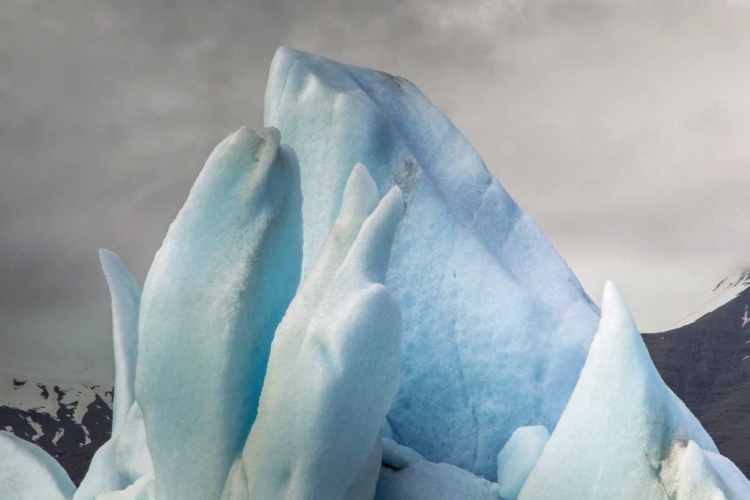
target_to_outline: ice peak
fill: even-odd
[[[613,335],[626,336],[639,335],[638,329],[627,306],[623,297],[613,282],[608,280],[605,284],[602,298],[601,317],[599,330]]]

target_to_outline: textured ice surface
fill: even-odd
[[[100,250],[99,255],[102,266],[110,291],[112,306],[113,330],[113,341],[115,365],[115,375],[114,379],[117,390],[113,399],[113,415],[112,422],[113,430],[119,429],[135,400],[135,377],[138,346],[138,318],[141,294],[141,288],[119,257],[115,253],[105,250]]]
[[[154,500],[155,498],[153,487],[153,482],[154,478],[152,473],[151,473],[137,480],[135,483],[122,490],[108,493],[104,493],[95,498],[97,500]]]
[[[496,485],[467,471],[449,464],[423,461],[415,461],[406,468],[397,471],[383,467],[379,478],[375,500],[503,500],[500,496]]]
[[[611,282],[606,284],[602,301],[601,322],[579,380],[568,405],[534,469],[529,476],[519,496],[520,500],[537,500],[567,498],[584,499],[668,499],[669,484],[674,483],[676,461],[674,449],[693,439],[704,450],[717,452],[715,445],[696,419],[662,381],[651,360],[639,333],[621,297]]]
[[[546,428],[542,426],[534,426],[530,427],[523,427],[515,430],[501,451],[498,456],[498,476],[499,492],[504,500],[516,500],[524,483],[540,456],[550,436]]]
[[[249,498],[289,499],[306,498],[367,500],[372,498],[381,463],[378,432],[398,389],[400,373],[400,311],[394,299],[383,285],[388,265],[393,237],[403,211],[403,200],[399,188],[392,189],[375,208],[378,198],[377,189],[363,166],[358,165],[352,172],[343,196],[340,213],[327,238],[320,258],[297,293],[275,335],[257,417],[242,455]]]
[[[567,266],[532,220],[510,197],[486,169],[481,158],[448,119],[408,81],[381,72],[339,64],[326,59],[282,48],[273,59],[266,95],[265,124],[279,129],[285,142],[295,150],[300,164],[303,196],[304,253],[303,275],[308,274],[323,249],[324,239],[335,218],[348,175],[355,163],[364,162],[382,193],[398,184],[408,206],[395,240],[391,265],[386,284],[398,299],[403,315],[403,376],[397,400],[388,417],[395,440],[413,448],[430,460],[449,462],[493,479],[496,474],[496,456],[515,428],[539,423],[553,429],[575,384],[598,321],[597,311]]]
[[[280,146],[278,132],[269,128],[257,134],[244,127],[219,144],[208,159],[184,205],[172,225],[150,269],[144,287],[139,320],[139,346],[136,393],[146,424],[146,434],[155,472],[155,489],[158,500],[219,500],[232,463],[242,448],[256,413],[273,334],[298,286],[301,258],[300,194],[297,165],[292,152]]]
[[[679,466],[679,481],[676,500],[728,500],[734,497],[726,497],[723,491],[727,489],[719,475],[713,468],[708,458],[702,449],[693,441],[689,441]],[[738,499],[748,497],[738,497]]]
[[[22,440],[7,432],[0,431],[0,500],[70,500],[74,494],[75,488],[64,469],[49,455],[43,450],[35,445]]]
[[[100,260],[109,286],[112,304],[114,357],[116,390],[114,398],[112,432],[110,440],[97,450],[86,475],[74,496],[75,500],[92,500],[102,493],[116,491],[126,488],[151,471],[152,465],[146,442],[144,423],[140,408],[135,399],[135,383],[138,352],[138,320],[141,289],[135,279],[115,253],[100,249]]]
[[[704,452],[714,469],[720,477],[726,487],[724,490],[728,499],[745,499],[750,498],[750,482],[731,460],[719,454],[710,452]]]

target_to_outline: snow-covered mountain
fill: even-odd
[[[112,388],[103,387],[41,377],[20,376],[0,371],[0,430],[8,431],[25,440],[38,445],[61,462],[77,484],[87,469],[91,456],[101,444],[109,438],[112,414]]]
[[[694,323],[737,297],[750,287],[750,270],[746,270],[730,275],[723,279],[715,286],[711,292],[706,294],[704,300],[700,306],[686,315],[671,326],[670,330],[678,328]],[[744,314],[740,318],[743,327],[750,324],[750,313]]]
[[[718,283],[703,306],[680,321],[676,327],[666,332],[643,336],[652,358],[663,379],[697,417],[714,439],[721,452],[730,459],[746,474],[750,474],[750,421],[746,418],[750,411],[750,273],[746,271],[727,277]]]

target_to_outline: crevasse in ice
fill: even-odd
[[[452,123],[405,79],[343,64],[282,48],[273,61],[266,97],[266,128],[257,133],[243,127],[216,146],[169,231],[141,289],[116,255],[103,250],[100,256],[112,299],[116,381],[112,438],[97,453],[77,493],[57,463],[37,447],[0,433],[0,498],[16,500],[260,500],[268,499],[383,500],[532,500],[548,498],[740,499],[750,497],[750,483],[728,459],[719,455],[710,437],[659,377],[621,297],[610,283],[606,286],[601,314],[531,218],[514,203]]]

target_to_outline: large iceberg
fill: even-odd
[[[386,284],[397,298],[403,312],[403,370],[400,390],[387,419],[395,437],[431,460],[447,462],[495,480],[496,457],[515,428],[540,424],[552,430],[562,413],[582,367],[598,321],[598,310],[534,221],[512,199],[486,168],[481,158],[451,122],[410,82],[382,72],[336,63],[320,57],[282,48],[273,59],[265,100],[265,124],[279,129],[284,140],[298,155],[303,196],[303,274],[307,273],[321,252],[324,238],[333,222],[349,172],[358,161],[365,164],[382,193],[398,184],[408,206],[395,240],[391,265]]]
[[[156,256],[142,289],[115,254],[102,250],[100,256],[112,299],[116,376],[112,437],[97,453],[87,475],[77,492],[51,457],[32,445],[0,436],[0,479],[13,478],[12,489],[0,480],[0,498],[18,500],[269,500],[302,498],[328,500],[532,500],[548,498],[738,499],[750,497],[750,482],[720,453],[698,422],[659,378],[623,301],[611,283],[606,286],[601,314],[532,219],[515,204],[460,133],[411,83],[397,77],[281,48],[273,61],[266,98],[266,128],[257,133],[243,127],[219,144],[210,156]]]

